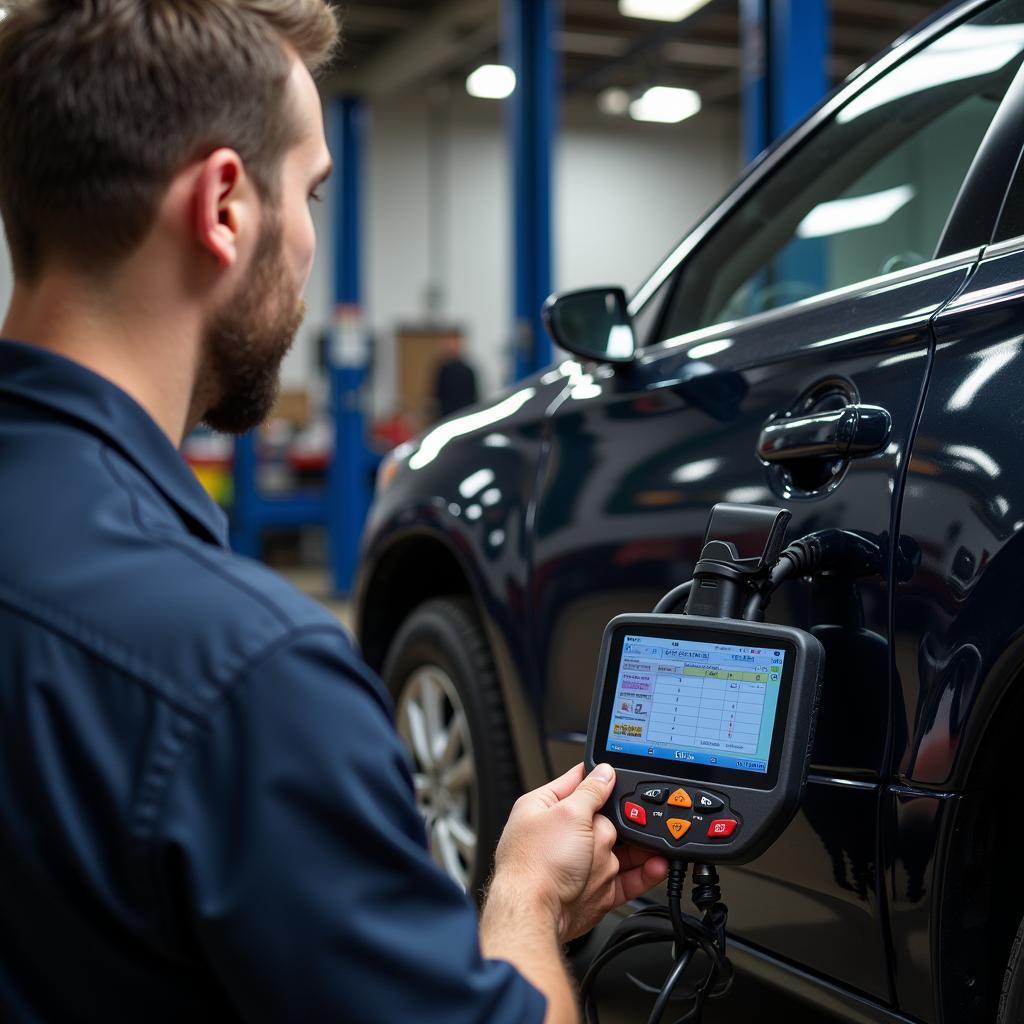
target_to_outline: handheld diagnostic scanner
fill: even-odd
[[[646,907],[620,922],[588,968],[579,986],[586,1020],[597,1022],[594,982],[611,959],[641,943],[673,941],[673,962],[648,1019],[658,1021],[697,949],[703,951],[708,966],[704,980],[690,990],[691,1007],[682,1019],[700,1021],[704,1001],[726,995],[734,975],[726,953],[727,906],[722,902],[716,863],[745,863],[762,853],[782,832],[799,806],[813,741],[824,663],[824,648],[809,632],[762,621],[770,597],[785,581],[860,563],[866,540],[834,530],[807,535],[782,549],[790,512],[777,508],[720,504],[712,510],[702,551],[691,580],[668,591],[651,614],[623,614],[610,621],[604,632],[589,723],[585,759],[588,770],[605,761],[616,769],[615,789],[604,809],[623,841],[651,849],[670,858],[666,907]],[[693,901],[702,914],[699,921],[682,913],[681,900],[688,865],[693,870]],[[685,601],[685,614],[674,613]]]
[[[616,769],[616,790],[605,809],[623,840],[677,858],[705,863],[744,862],[757,856],[779,835],[798,808],[812,742],[822,658],[819,641],[801,630],[777,625],[694,616],[639,614],[618,616],[607,626],[603,640],[587,742],[586,767],[605,761]]]
[[[586,762],[590,769],[603,760],[617,769],[617,784],[607,811],[623,840],[697,863],[742,862],[754,858],[776,839],[797,810],[810,756],[824,656],[820,642],[802,629],[760,622],[771,593],[786,579],[812,571],[821,563],[822,544],[813,535],[782,549],[789,512],[773,508],[724,504],[714,506],[693,580],[666,595],[651,614],[620,615],[609,623],[604,634],[588,731]],[[685,598],[685,614],[658,614],[672,610]]]

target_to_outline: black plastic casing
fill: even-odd
[[[654,850],[670,857],[701,863],[744,863],[757,857],[781,834],[799,807],[814,736],[824,662],[823,647],[813,636],[799,629],[772,624],[684,615],[628,614],[615,617],[605,629],[590,716],[585,757],[588,771],[600,763],[609,763],[616,769],[616,789],[602,811],[614,822],[622,841]],[[625,633],[720,643],[738,642],[752,646],[784,648],[786,652],[768,769],[765,775],[609,751],[606,746],[608,724],[615,693],[619,658]],[[707,790],[727,797],[732,814],[741,824],[729,841],[711,840],[693,828],[683,841],[646,833],[626,823],[621,812],[623,798],[634,793],[640,783],[677,783],[685,789]]]

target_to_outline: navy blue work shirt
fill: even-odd
[[[0,341],[0,1020],[21,1022],[128,1021],[522,1022],[542,1019],[546,1002],[509,964],[481,958],[474,907],[429,858],[406,757],[393,729],[390,700],[332,616],[267,569],[228,550],[225,521],[171,443],[139,405],[106,380],[71,362],[31,346]]]

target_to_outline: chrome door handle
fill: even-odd
[[[841,409],[799,416],[783,417],[769,421],[762,430],[757,445],[757,453],[762,460],[772,463],[831,458],[850,459],[875,454],[887,446],[892,426],[891,416],[884,408],[867,405],[848,405]]]

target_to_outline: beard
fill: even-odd
[[[283,232],[278,218],[270,218],[263,228],[251,261],[248,277],[206,326],[203,342],[203,367],[198,385],[210,398],[201,420],[216,431],[236,435],[242,434],[264,423],[272,410],[278,395],[280,366],[304,317],[305,305],[291,282],[282,251]]]

